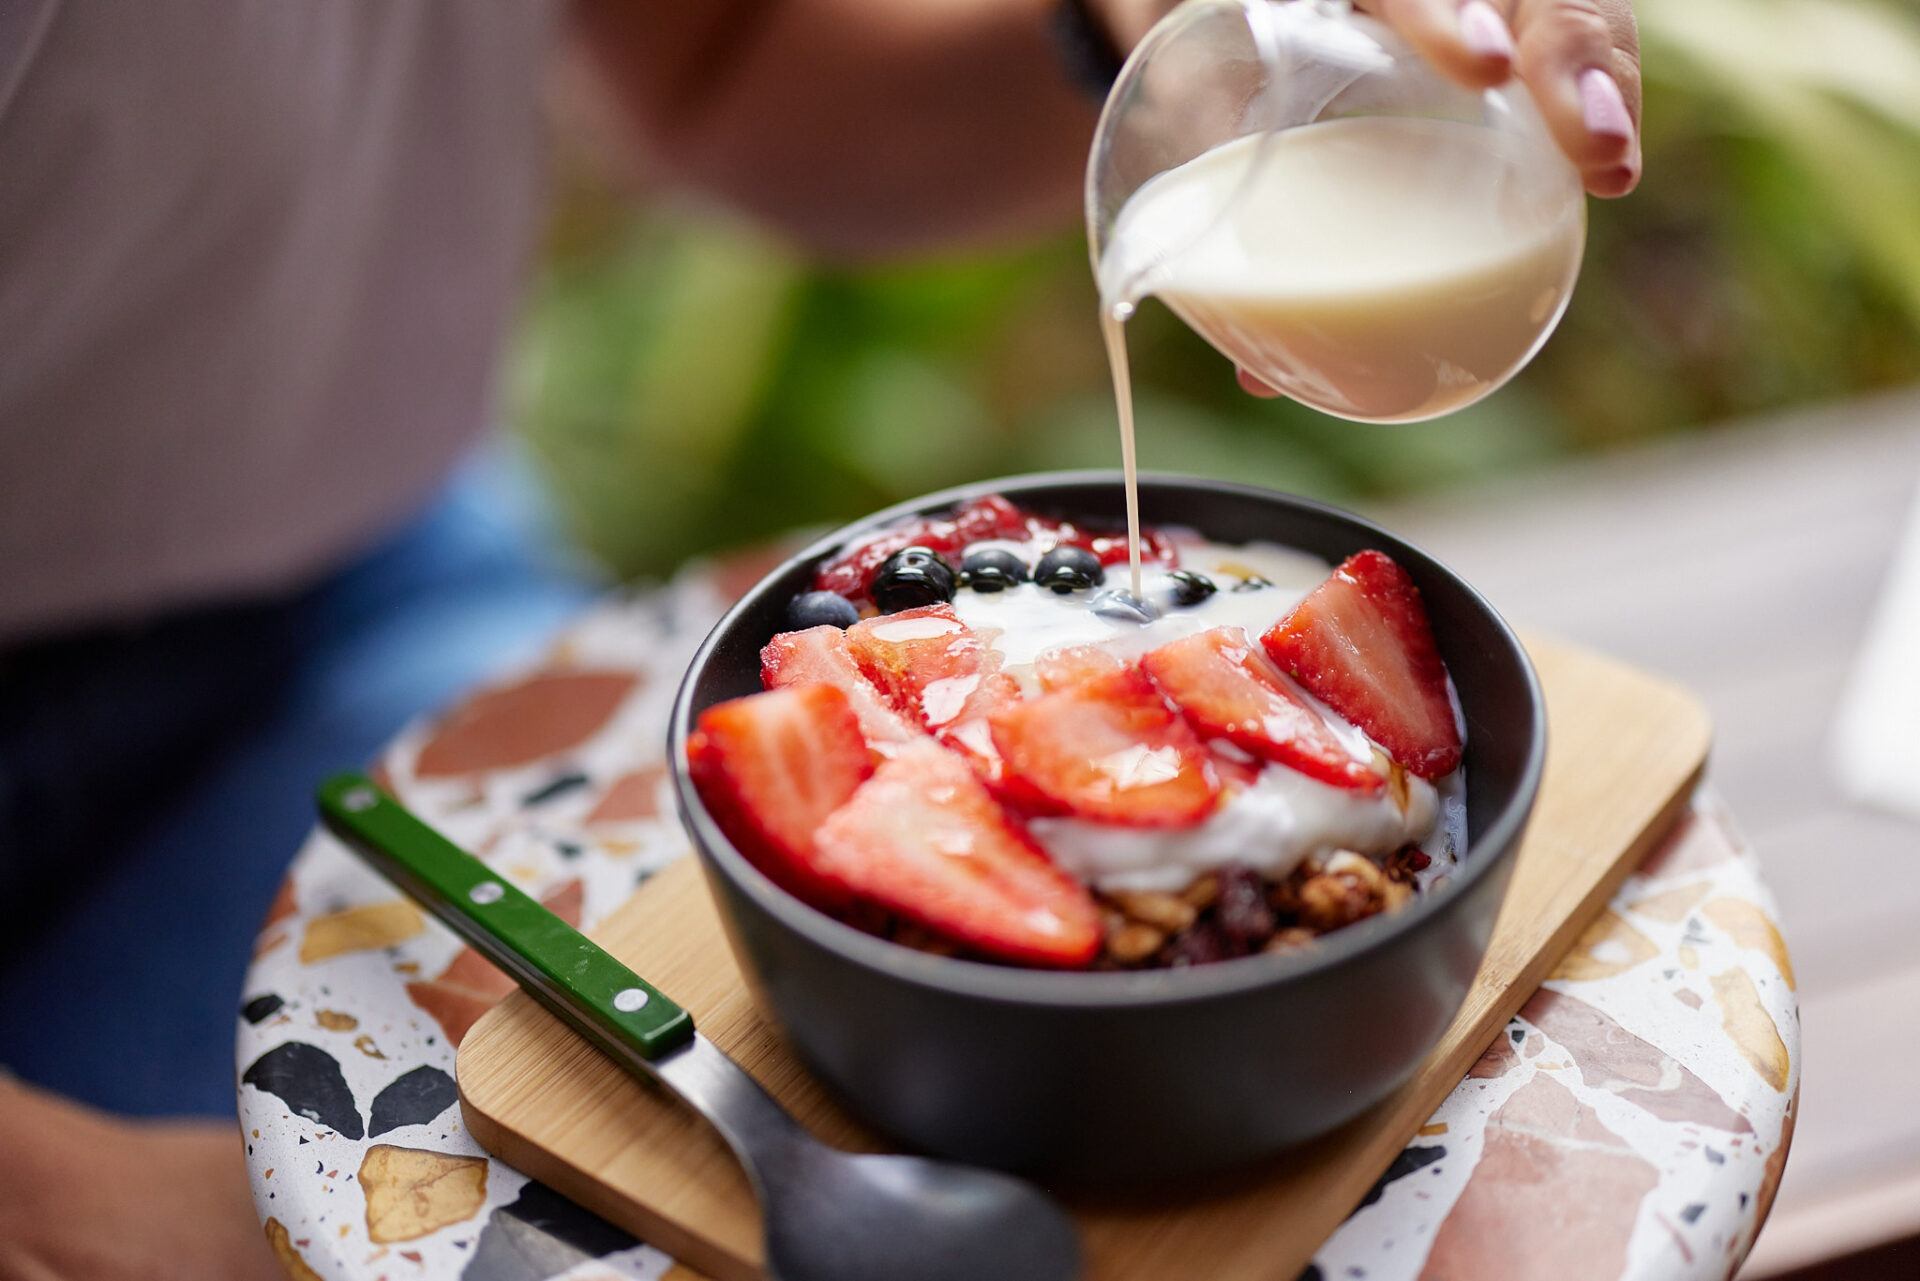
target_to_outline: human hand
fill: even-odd
[[[121,1120],[13,1082],[0,1085],[0,1254],[2,1281],[286,1281],[263,1237],[251,1199],[240,1138],[231,1122]]]
[[[1630,0],[1350,0],[1354,8],[1386,22],[1443,74],[1472,89],[1492,87],[1516,74],[1528,85],[1555,140],[1578,169],[1589,193],[1612,198],[1629,193],[1640,179],[1641,82],[1637,28]],[[1101,0],[1101,11],[1121,49],[1131,48],[1175,0]]]
[[[1517,74],[1528,86],[1553,137],[1579,171],[1586,190],[1599,197],[1627,195],[1640,180],[1642,155],[1639,139],[1641,88],[1637,28],[1629,0],[1353,0],[1355,8],[1384,20],[1443,74],[1470,88],[1491,87]],[[1243,391],[1264,399],[1282,394],[1243,369],[1235,371]]]
[[[1527,84],[1553,137],[1581,174],[1586,189],[1595,196],[1616,197],[1633,190],[1642,172],[1639,136],[1641,85],[1637,28],[1629,0],[1354,0],[1355,8],[1383,19],[1443,74],[1470,88],[1491,87],[1516,74]]]

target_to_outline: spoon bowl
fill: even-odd
[[[1056,1281],[1079,1274],[1079,1252],[1071,1224],[1052,1202],[1023,1180],[925,1158],[888,1155],[851,1155],[813,1144],[782,1183],[784,1194],[763,1200],[768,1268],[781,1281],[981,1281]]]

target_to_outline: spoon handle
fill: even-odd
[[[433,829],[363,775],[342,773],[321,784],[316,799],[323,823],[334,834],[581,1035],[617,1059],[651,1071],[653,1063],[694,1038],[692,1016],[605,951]]]

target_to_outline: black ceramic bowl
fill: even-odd
[[[1452,881],[1398,913],[1376,916],[1324,937],[1303,954],[1266,954],[1195,968],[1089,973],[1019,969],[925,954],[855,930],[786,895],[735,849],[704,806],[685,769],[687,735],[704,708],[760,689],[760,652],[819,563],[852,540],[911,515],[941,513],[971,498],[997,491],[1024,508],[1092,523],[1123,521],[1123,491],[1117,473],[1051,473],[957,488],[881,512],[819,541],[766,577],[723,618],[697,654],[681,688],[670,731],[678,803],[741,964],[802,1059],[860,1116],[909,1144],[943,1156],[1073,1181],[1111,1184],[1154,1181],[1236,1166],[1335,1128],[1407,1079],[1453,1018],[1481,961],[1539,781],[1545,745],[1544,707],[1535,674],[1511,629],[1472,588],[1422,552],[1361,519],[1325,505],[1250,487],[1172,476],[1143,476],[1139,501],[1145,523],[1188,526],[1219,542],[1274,541],[1338,561],[1365,547],[1387,551],[1418,583],[1465,712],[1469,848]]]

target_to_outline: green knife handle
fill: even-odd
[[[692,1016],[572,927],[429,826],[363,775],[342,774],[323,783],[316,798],[324,825],[383,874],[519,983],[532,996],[616,1059],[653,1062],[693,1038]]]

